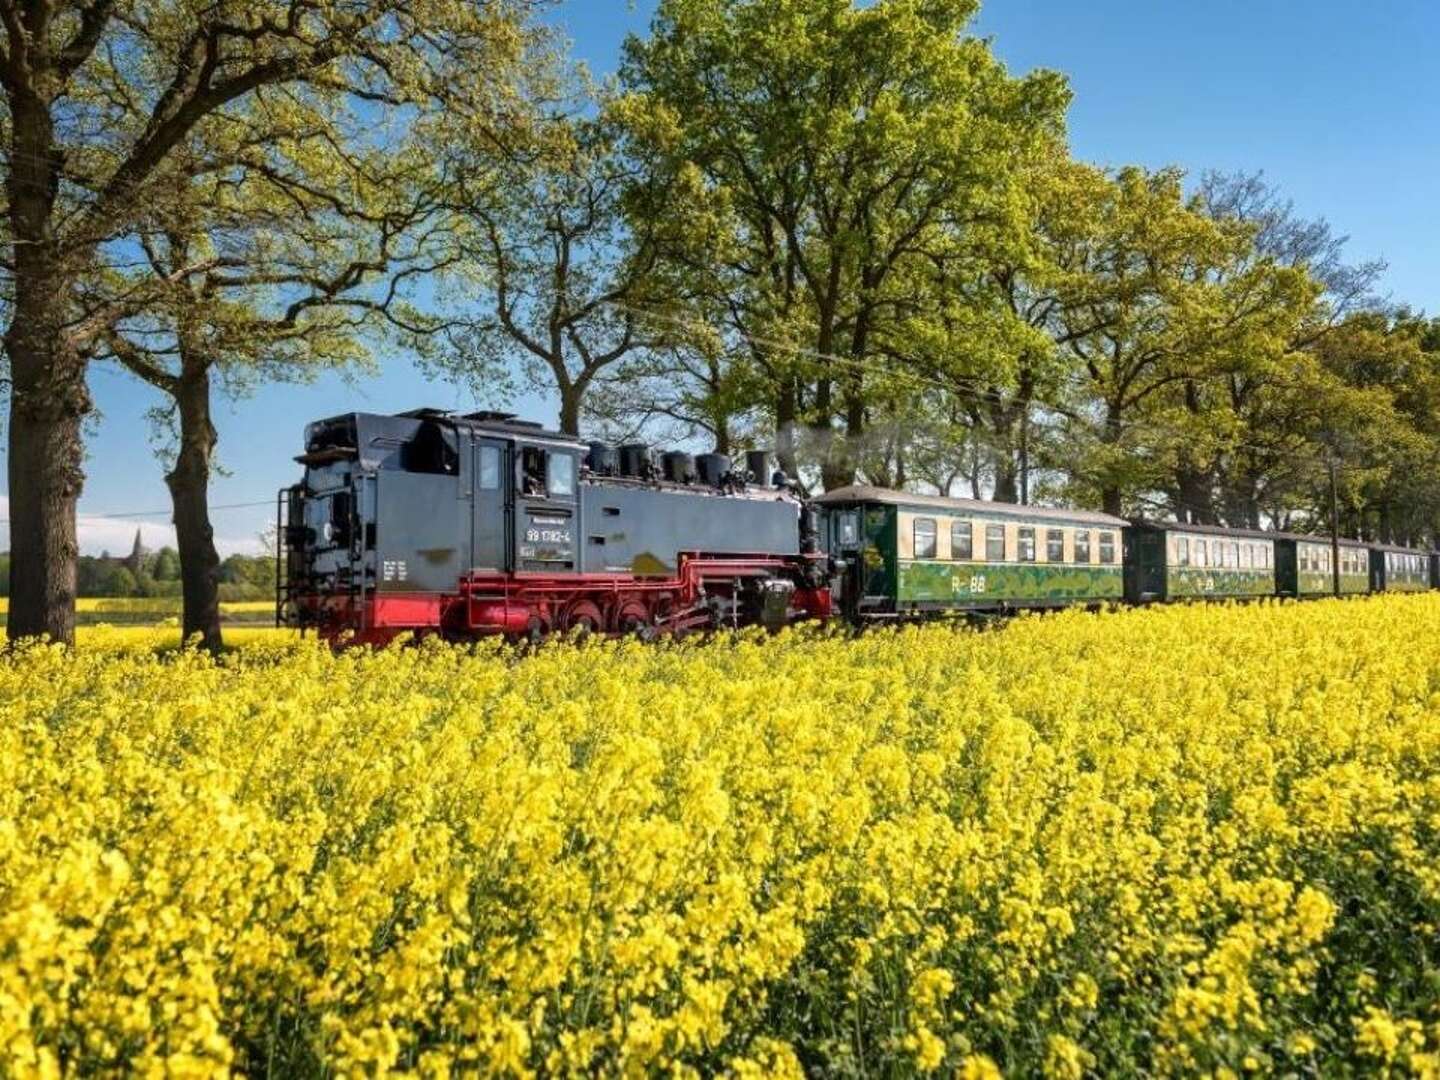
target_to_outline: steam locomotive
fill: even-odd
[[[1421,549],[1300,535],[1118,518],[1090,511],[1010,505],[851,486],[809,499],[759,450],[738,461],[721,454],[656,453],[644,444],[587,443],[505,413],[420,409],[396,415],[350,413],[312,423],[306,428],[303,481],[280,492],[276,511],[283,546],[277,582],[277,620],[335,641],[382,644],[403,633],[439,633],[458,640],[493,635],[538,637],[552,632],[657,633],[754,624],[776,629],[795,621],[841,616],[853,622],[1119,602],[1144,603],[1189,598],[1251,598],[1440,588],[1440,555]]]
[[[440,632],[450,636],[527,635],[582,629],[601,632],[676,631],[719,625],[782,625],[800,618],[827,618],[832,606],[831,560],[821,547],[817,512],[768,471],[767,455],[752,452],[741,467],[724,455],[654,454],[646,446],[589,444],[497,411],[456,414],[421,408],[394,416],[354,413],[316,422],[306,429],[303,482],[281,492],[280,520],[284,549],[277,607],[282,622],[365,643],[382,643],[403,632]]]

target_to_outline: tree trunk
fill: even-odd
[[[776,401],[776,457],[778,466],[790,479],[797,479],[799,474],[797,449],[795,443],[798,403],[793,380],[788,377],[784,380]]]
[[[993,501],[1005,503],[1019,503],[1018,471],[1013,460],[1008,453],[997,451],[993,456],[995,480],[994,484]]]
[[[58,348],[27,340],[26,316],[19,303],[6,342],[13,377],[8,449],[11,587],[7,634],[11,641],[42,634],[69,645],[74,643],[78,545],[75,508],[83,486],[82,420],[91,407],[80,361],[57,354]]]
[[[75,515],[84,477],[81,423],[92,407],[85,381],[85,361],[64,339],[64,318],[68,284],[53,232],[53,210],[58,187],[59,158],[54,153],[54,126],[47,101],[29,86],[9,89],[11,159],[5,180],[13,267],[13,306],[4,341],[11,377],[8,476],[11,559],[11,594],[6,633],[10,640],[44,633],[63,643],[73,643],[78,548]]]
[[[1121,485],[1114,479],[1113,466],[1107,464],[1106,470],[1108,474],[1101,482],[1102,511],[1115,516],[1121,516],[1123,507]],[[1107,403],[1104,431],[1101,441],[1108,446],[1114,447],[1121,443],[1123,435],[1121,407],[1113,402]]]
[[[183,605],[182,632],[186,641],[199,634],[201,647],[213,652],[222,646],[219,601],[220,560],[214,544],[213,530],[208,514],[208,489],[213,453],[217,438],[210,416],[210,384],[208,364],[188,356],[176,385],[176,399],[180,420],[180,447],[174,467],[165,478],[171,494],[181,573]]]
[[[837,453],[832,444],[822,466],[822,481],[826,491],[854,484],[857,473],[857,453],[865,437],[865,420],[864,401],[860,388],[852,384],[847,390],[845,396],[845,415],[846,425],[844,437],[840,440]]]
[[[579,437],[579,421],[583,392],[577,387],[561,383],[557,386],[560,396],[559,429],[562,434]]]
[[[1177,519],[1182,522],[1211,525],[1217,523],[1213,505],[1213,493],[1210,475],[1206,471],[1182,465],[1176,468]]]

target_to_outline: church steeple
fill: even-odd
[[[143,566],[145,557],[148,553],[143,544],[141,529],[137,527],[134,542],[131,553],[125,561],[127,567],[132,574],[139,575]]]

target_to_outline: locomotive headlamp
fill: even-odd
[[[322,526],[320,532],[324,542],[329,543],[333,540],[334,530],[332,524],[327,521]]]

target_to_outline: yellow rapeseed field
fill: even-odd
[[[178,614],[181,609],[181,599],[178,595],[159,597],[80,597],[75,603],[77,613],[84,615],[97,614]],[[275,605],[274,600],[253,600],[249,601],[221,601],[220,606],[222,616],[265,615],[274,613]],[[0,597],[0,614],[8,614],[8,597]]]
[[[1199,606],[1019,619],[998,633],[935,627],[864,633],[797,633],[696,644],[559,643],[528,653],[428,646],[332,655],[308,641],[258,635],[219,660],[97,632],[77,651],[32,645],[0,664],[0,1075],[114,1072],[307,1076],[336,1073],[883,1074],[1440,1074],[1440,594],[1298,605]]]

